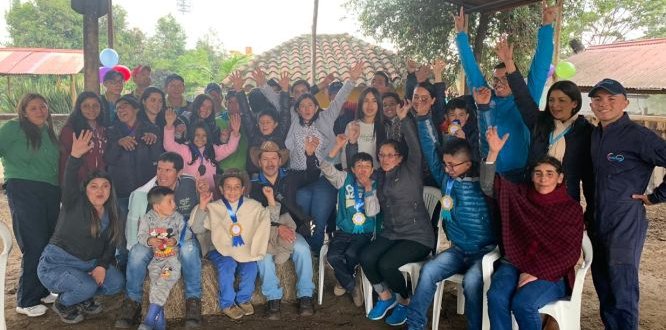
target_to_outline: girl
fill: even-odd
[[[370,154],[373,158],[373,167],[378,169],[378,163],[376,157],[378,147],[386,138],[386,134],[383,113],[383,105],[379,91],[373,87],[365,89],[360,95],[357,104],[357,109],[355,113],[355,120],[348,124],[345,134],[349,137],[349,142],[345,148],[346,152],[342,157],[342,163],[344,168],[351,168],[350,164],[347,163],[353,155],[359,152],[364,152]],[[355,152],[351,153],[353,147]]]
[[[104,116],[100,98],[93,92],[85,91],[78,96],[73,110],[61,131],[59,140],[61,145],[59,182],[62,184],[64,177],[65,164],[71,152],[73,133],[80,135],[83,130],[88,130],[92,132],[92,149],[85,154],[83,165],[81,166],[77,177],[79,182],[83,181],[93,170],[106,170],[106,165],[103,157],[107,143],[106,128],[103,124],[104,120]]]
[[[231,116],[230,121],[232,132],[230,136],[229,142],[223,145],[214,145],[210,138],[211,134],[209,130],[209,126],[204,122],[200,122],[192,127],[189,144],[181,144],[176,142],[174,136],[174,125],[177,116],[174,110],[167,110],[166,115],[166,125],[164,128],[164,150],[178,153],[183,159],[185,164],[184,173],[197,177],[202,177],[207,181],[210,187],[214,187],[214,177],[218,162],[236,151],[240,137],[240,117],[237,115]]]
[[[99,314],[103,307],[92,298],[97,294],[112,295],[124,290],[125,285],[124,276],[111,265],[114,258],[115,248],[121,244],[124,233],[122,220],[116,202],[114,188],[110,177],[97,169],[90,174],[82,187],[78,183],[77,176],[84,161],[81,157],[91,150],[92,132],[83,130],[78,138],[73,134],[71,152],[66,164],[63,186],[64,191],[61,210],[57,228],[41,256],[37,270],[40,281],[51,291],[60,294],[52,307],[64,323],[78,323],[84,320],[84,314]]]
[[[210,132],[209,138],[213,144],[220,144],[220,129],[215,122],[215,110],[213,101],[211,97],[205,94],[199,94],[194,100],[192,104],[187,132],[187,135],[190,139],[193,134],[194,127],[201,124],[205,124]]]

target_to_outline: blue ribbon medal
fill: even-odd
[[[365,202],[364,201],[363,194],[364,194],[363,190],[359,190],[356,180],[353,181],[355,203],[354,208],[357,212],[352,216],[352,220],[354,227],[352,233],[357,234],[363,233],[363,226],[366,220],[366,217],[364,207]]]
[[[440,211],[441,216],[445,221],[450,222],[452,221],[452,217],[451,212],[454,206],[454,202],[451,193],[453,185],[455,181],[453,178],[449,177],[446,184],[445,195],[441,198],[440,202],[441,206],[441,213]]]
[[[232,224],[230,228],[230,233],[232,236],[232,247],[236,247],[244,245],[244,242],[241,235],[242,233],[242,226],[238,222],[237,216],[237,212],[240,208],[243,202],[243,196],[239,200],[237,208],[235,212],[228,201],[224,197],[222,199],[227,209],[229,215],[232,221]]]

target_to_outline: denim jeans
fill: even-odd
[[[465,300],[465,312],[469,330],[481,329],[482,318],[483,290],[482,263],[483,256],[494,248],[494,246],[472,253],[468,253],[457,247],[453,246],[439,254],[436,258],[426,263],[422,269],[420,275],[418,285],[408,307],[407,323],[410,329],[424,329],[428,320],[426,314],[433,300],[436,289],[436,283],[458,273],[464,273],[463,284]]]
[[[198,242],[195,238],[185,241],[179,248],[179,259],[181,266],[185,295],[185,299],[194,298],[201,299],[201,261]],[[126,290],[127,296],[132,300],[139,303],[142,302],[144,282],[147,272],[147,267],[153,257],[153,250],[141,244],[135,244],[131,249],[129,253],[126,275],[127,275]]]
[[[538,279],[527,284],[520,288],[516,287],[521,272],[513,265],[502,259],[501,263],[492,276],[492,282],[488,294],[488,310],[491,328],[495,330],[512,329],[511,311],[513,313],[520,329],[533,330],[541,330],[542,322],[538,309],[551,302],[558,300],[566,295],[567,288],[565,279],[561,279],[554,282]]]
[[[103,284],[99,286],[91,275],[87,274],[97,266],[96,259],[84,261],[70,254],[61,248],[54,245],[50,244],[45,247],[38,266],[37,273],[40,280],[49,291],[59,294],[59,302],[66,306],[74,305],[89,299],[97,295],[112,295],[122,291],[125,285],[125,281],[121,273],[110,265],[106,272]]]
[[[220,308],[223,310],[232,306],[236,303],[241,304],[249,302],[255,289],[255,284],[257,276],[257,263],[253,261],[251,262],[239,262],[228,256],[223,256],[218,251],[214,250],[208,253],[207,257],[213,264],[217,271],[219,300]],[[238,287],[238,291],[235,290],[234,285],[236,274],[237,272],[240,278]]]
[[[359,263],[360,255],[363,249],[368,246],[372,238],[372,234],[350,234],[338,230],[329,242],[329,247],[326,259],[333,268],[335,276],[341,286],[351,293],[355,286],[354,276],[356,267]]]
[[[314,218],[315,224],[314,234],[307,240],[311,250],[316,254],[318,254],[323,244],[327,221],[334,209],[336,204],[336,197],[337,191],[328,181],[323,175],[318,180],[306,186],[299,189],[296,196],[296,202],[306,213]]]
[[[297,298],[308,297],[312,297],[315,286],[313,282],[313,268],[310,248],[304,237],[297,233],[293,251],[291,257],[294,263],[297,278],[296,287],[296,292]],[[283,291],[276,273],[275,265],[272,254],[266,254],[262,260],[257,261],[258,270],[261,281],[262,294],[269,300],[278,300],[283,298]]]

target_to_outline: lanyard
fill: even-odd
[[[224,203],[231,219],[234,224],[238,222],[237,216],[237,212],[240,208],[243,203],[243,197],[241,197],[238,202],[238,206],[235,212],[229,202],[224,198],[221,199]]]
[[[449,177],[446,184],[445,195],[447,196],[451,196],[452,188],[455,181],[456,180],[450,177]]]
[[[572,126],[569,126],[562,132],[555,136],[553,136],[553,132],[552,131],[549,135],[549,147],[551,147],[555,145],[559,140],[563,138],[565,134],[566,134],[570,131],[571,127]]]
[[[240,224],[238,224],[237,213],[243,203],[243,197],[241,197],[238,202],[238,206],[235,212],[228,201],[224,198],[222,198],[229,215],[232,221],[232,227],[231,225],[230,230],[232,237],[232,243],[233,247],[245,245],[241,235],[242,233],[242,228]]]
[[[359,190],[358,184],[355,179],[353,179],[353,183],[354,193],[355,203],[354,208],[357,212],[361,213],[365,213],[364,207],[365,203],[363,196],[364,194],[364,190]]]

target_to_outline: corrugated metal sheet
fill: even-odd
[[[80,73],[84,66],[83,50],[61,49],[27,48],[0,48],[0,75],[48,74],[55,75],[67,75]]]
[[[539,0],[450,0],[449,2],[454,4],[463,6],[468,13],[475,12],[487,12],[502,11],[529,4],[539,2]]]
[[[584,52],[572,56],[567,59],[576,66],[577,73],[571,80],[583,88],[590,88],[604,78],[611,78],[621,82],[627,89],[666,93],[666,38],[632,41],[588,47]]]

